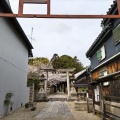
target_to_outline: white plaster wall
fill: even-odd
[[[0,115],[3,115],[5,111],[4,110],[4,101],[6,93],[11,92],[15,93],[14,94],[12,101],[14,102],[13,107],[13,109],[15,109],[21,106],[21,102],[24,105],[29,99],[29,88],[27,88],[27,73],[28,55],[28,51],[21,39],[22,39],[19,35],[15,30],[11,24],[11,23],[6,20],[2,18],[0,18]]]

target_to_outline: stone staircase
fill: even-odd
[[[67,101],[67,98],[48,98],[49,101]]]
[[[49,95],[48,100],[51,101],[67,101],[67,95],[62,93],[56,93],[58,94]]]

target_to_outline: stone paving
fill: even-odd
[[[40,112],[36,117],[36,118],[40,118],[40,119],[44,118],[48,118],[55,117],[53,118],[61,117],[65,118],[69,117],[69,118],[73,117],[73,116],[69,107],[67,103],[68,102],[55,101],[53,102],[48,102],[46,105]]]
[[[76,111],[75,108],[75,104],[74,102],[66,101],[51,101],[53,102],[41,102],[37,103],[37,109],[35,111],[31,111],[31,108],[24,109],[26,108],[22,107],[11,113],[4,117],[0,118],[0,120],[101,120],[99,116],[93,115],[93,113],[87,113],[87,111]],[[57,98],[57,99],[58,100],[58,98],[62,98],[66,98],[66,95],[56,95],[58,94],[49,97],[53,98]]]
[[[75,108],[75,106],[74,102],[65,102],[55,101],[53,102],[41,102],[37,104],[37,110],[33,111],[30,111],[30,109],[26,109],[23,107],[8,115],[0,119],[1,120],[101,120],[99,116],[93,115],[93,113],[87,113],[87,111],[75,111],[74,106]],[[41,114],[44,113],[43,115]]]

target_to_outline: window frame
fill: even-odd
[[[103,45],[99,50],[98,49],[96,53],[97,55],[97,60],[100,62],[106,58],[106,54],[105,45]],[[101,51],[101,54],[102,58],[100,59],[98,59],[98,52]],[[103,52],[104,52],[104,53],[103,54]]]
[[[107,69],[105,68],[99,71],[99,79],[101,77],[107,76],[109,73]],[[107,82],[103,82],[103,86],[106,87],[110,85],[110,82],[108,80]],[[104,73],[107,72],[107,74],[105,76]],[[100,75],[102,72],[102,76],[100,76]]]
[[[107,76],[105,75],[104,74],[106,71],[108,76],[108,74],[109,74],[107,69],[105,68],[99,71],[99,77]],[[103,75],[100,75],[101,74]]]

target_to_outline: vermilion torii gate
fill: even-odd
[[[120,18],[120,0],[116,0],[118,8],[118,15],[68,15],[62,14],[64,15],[51,14],[50,9],[51,5],[50,4],[50,0],[19,0],[18,14],[17,12],[17,14],[11,13],[0,13],[0,17],[14,17],[29,18],[65,18],[72,19],[70,18],[78,19],[87,18],[85,19],[90,18],[96,18],[94,19],[101,18]],[[32,3],[37,4],[47,4],[47,14],[23,14],[23,8],[24,4],[34,4]]]

